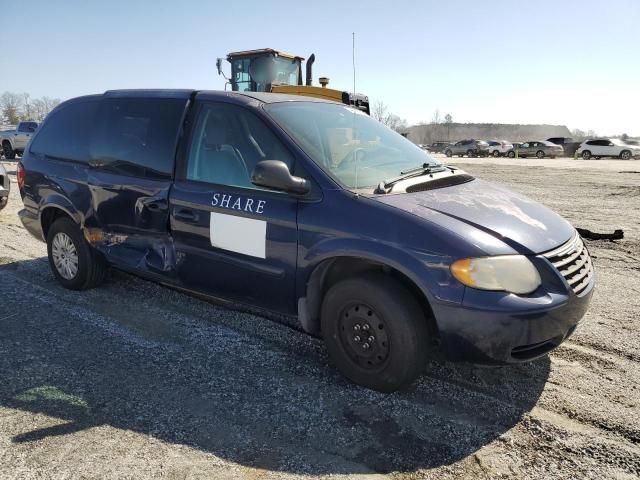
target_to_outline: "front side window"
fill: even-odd
[[[138,98],[125,98],[111,99],[107,98],[102,101],[96,124],[96,129],[91,149],[92,158],[105,168],[126,175],[154,178],[168,178],[172,177],[177,138],[186,102],[184,99]]]
[[[383,181],[398,175],[402,172],[424,164],[441,165],[433,157],[402,136],[358,110],[340,104],[302,101],[267,104],[265,109],[284,130],[288,132],[309,157],[341,185],[346,188],[371,190]]]
[[[30,149],[32,153],[40,154],[60,159],[86,162],[90,160],[89,146],[91,137],[91,131],[98,108],[99,99],[91,99],[62,105],[52,112],[36,135],[31,144]]]
[[[186,179],[207,183],[257,189],[262,188],[251,184],[251,173],[258,162],[265,160],[281,160],[292,170],[294,159],[292,155],[261,119],[247,109],[235,105],[220,103],[207,103],[202,106],[195,125],[189,150],[186,174]]]

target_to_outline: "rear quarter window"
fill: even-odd
[[[186,103],[185,99],[139,98],[124,98],[110,99],[103,99],[97,119],[91,150],[91,157],[105,168],[127,175],[152,178],[172,178],[177,138]]]
[[[98,109],[99,99],[93,99],[64,104],[52,112],[31,143],[30,153],[45,155],[56,158],[84,162],[88,162],[90,158],[89,148],[92,126]]]

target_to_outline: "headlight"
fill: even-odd
[[[535,267],[524,255],[506,255],[502,256],[475,258],[466,258],[455,261],[450,268],[454,277],[463,284],[470,287],[484,290],[505,291],[517,294],[526,294],[535,291],[541,283],[540,275]]]

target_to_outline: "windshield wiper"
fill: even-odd
[[[381,193],[388,193],[390,188],[392,186],[400,181],[419,176],[443,171],[450,167],[442,165],[436,165],[425,163],[421,165],[401,172],[400,175],[380,182],[374,193],[380,194]]]

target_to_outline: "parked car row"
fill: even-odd
[[[581,143],[567,137],[553,137],[543,141],[537,140],[522,142],[497,141],[493,140],[489,141],[470,139],[453,142],[438,141],[428,145],[420,145],[420,147],[433,153],[443,153],[448,157],[456,156],[460,157],[467,156],[471,158],[491,156],[495,157],[506,156],[510,158],[520,157],[555,158],[561,156],[574,156],[576,153],[584,159],[607,157],[625,159],[640,158],[640,146],[630,145],[618,139],[603,138],[586,140]]]

